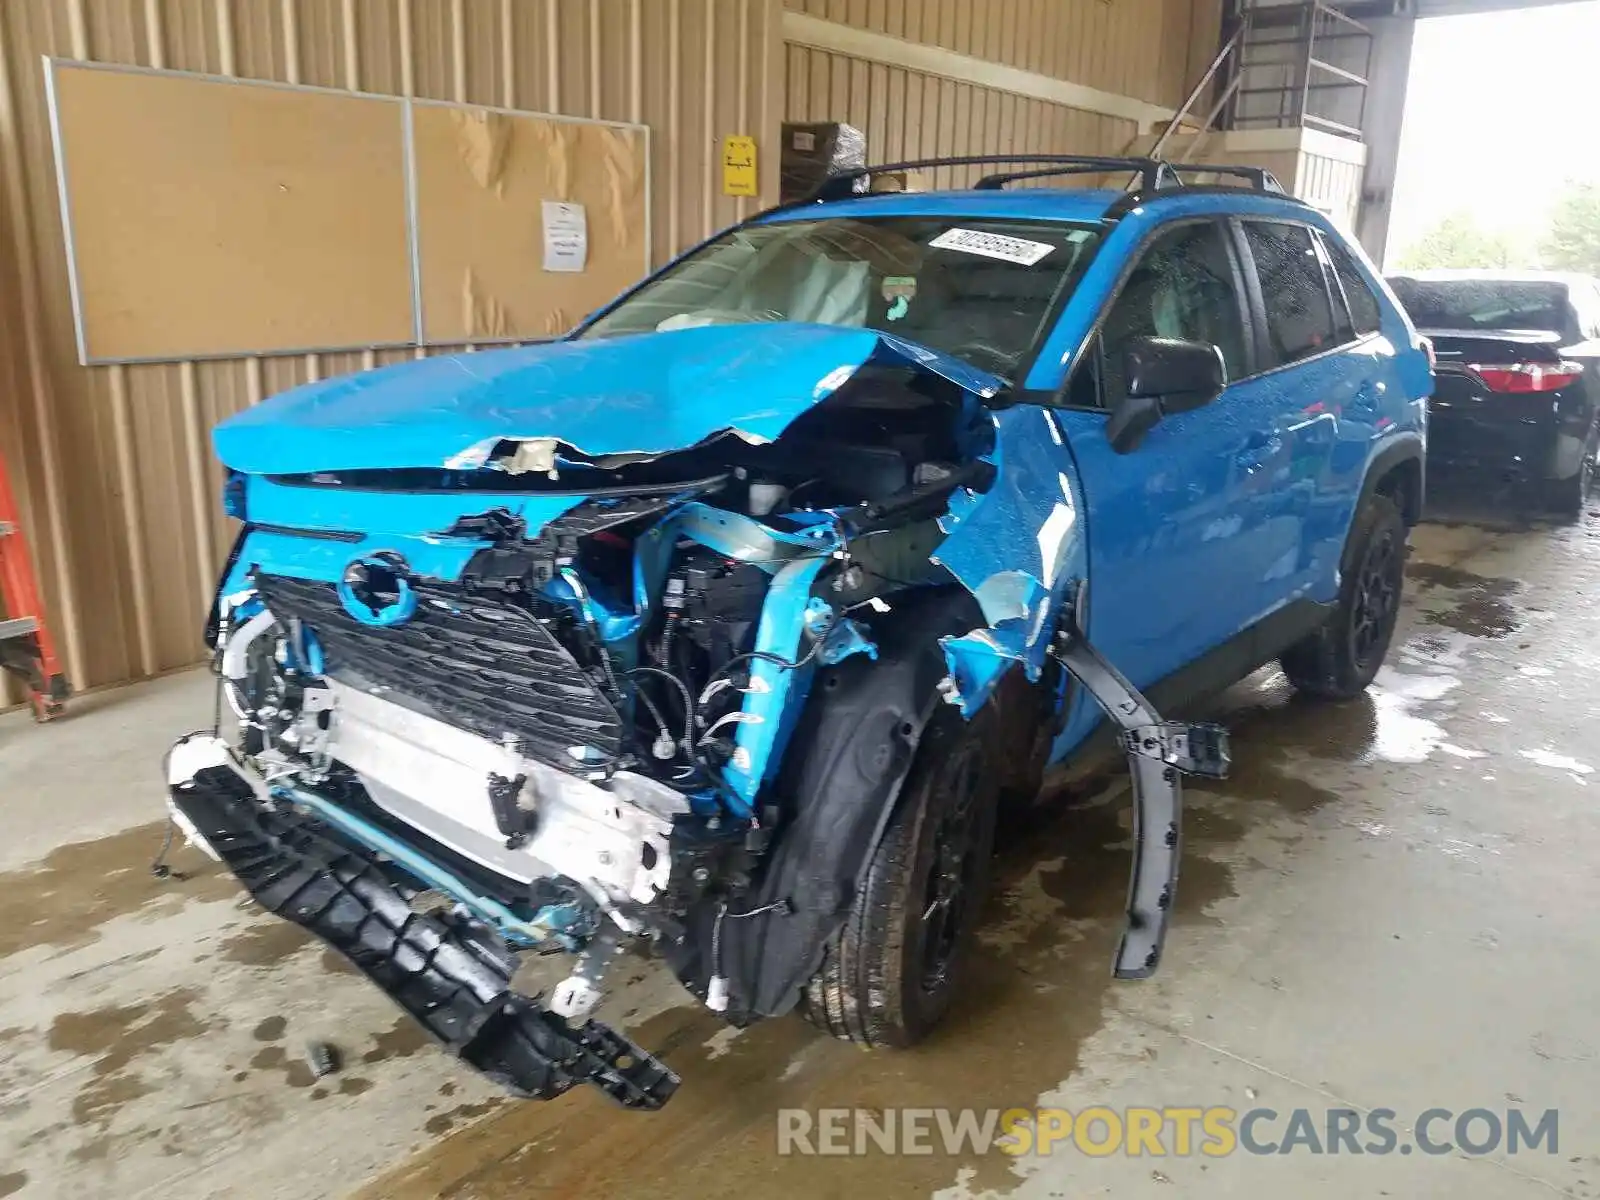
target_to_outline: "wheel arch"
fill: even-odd
[[[1396,504],[1408,529],[1420,523],[1425,497],[1425,469],[1423,444],[1420,436],[1405,436],[1392,441],[1378,450],[1369,463],[1355,511],[1359,510],[1373,494],[1388,496]]]
[[[785,902],[782,911],[723,921],[718,946],[720,972],[729,978],[733,1012],[754,1016],[780,1015],[794,1007],[806,982],[820,965],[828,939],[841,927],[899,801],[926,728],[944,701],[939,686],[948,671],[938,638],[970,629],[983,620],[971,595],[953,584],[911,596],[872,623],[879,650],[877,662],[858,655],[819,671],[771,792],[779,810],[777,837],[749,892],[730,912]],[[673,970],[691,991],[703,995],[709,976],[711,936],[720,900],[707,897],[688,914],[685,939],[670,952]]]

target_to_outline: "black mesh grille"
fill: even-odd
[[[540,620],[508,605],[469,595],[459,588],[418,586],[419,605],[413,619],[397,627],[368,627],[346,614],[334,585],[277,576],[259,576],[256,582],[265,602],[279,619],[298,618],[314,630],[325,654],[327,672],[339,681],[368,689],[379,688],[387,698],[495,740],[510,734],[520,739],[523,753],[567,771],[580,770],[567,748],[587,745],[613,757],[621,748],[622,730],[617,711]]]

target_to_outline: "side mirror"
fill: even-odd
[[[1177,339],[1144,336],[1129,343],[1124,352],[1125,395],[1116,401],[1108,418],[1107,438],[1118,453],[1132,452],[1161,417],[1189,411],[1209,403],[1220,395],[1227,382],[1221,351],[1214,345]]]

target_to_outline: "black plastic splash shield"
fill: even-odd
[[[551,1099],[579,1083],[592,1083],[627,1108],[657,1109],[671,1097],[680,1082],[675,1073],[614,1030],[592,1021],[576,1027],[509,988],[516,961],[492,929],[455,913],[415,913],[408,902],[420,889],[381,865],[376,855],[318,820],[284,805],[272,811],[257,800],[244,780],[226,767],[209,767],[169,791],[173,801],[261,905],[316,934],[337,950],[456,1056],[518,1097]]]

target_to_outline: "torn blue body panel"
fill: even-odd
[[[655,455],[692,446],[728,429],[755,443],[773,441],[799,415],[834,392],[870,361],[926,368],[981,396],[995,395],[1003,381],[959,360],[877,330],[778,322],[709,326],[658,333],[577,340],[415,361],[295,388],[230,418],[214,431],[218,458],[235,470],[267,476],[428,466],[464,470],[483,466],[501,441],[554,439],[585,456]]]
[[[1019,406],[996,414],[995,481],[984,495],[958,493],[942,523],[948,535],[933,556],[977,599],[988,626],[942,642],[951,673],[945,696],[969,717],[981,708],[1007,670],[1018,665],[1035,680],[1047,655],[1059,607],[1073,582],[1082,579],[1088,558],[1082,518],[1084,509],[1069,451],[1054,413],[1046,409]]]

